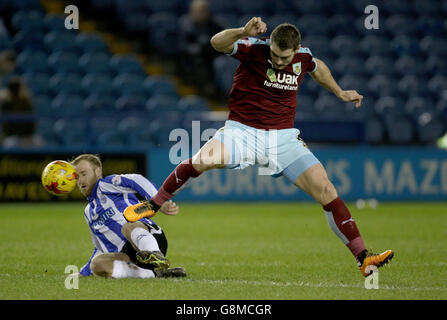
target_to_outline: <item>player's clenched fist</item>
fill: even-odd
[[[243,32],[245,36],[255,37],[267,31],[267,27],[260,17],[254,17],[244,26],[244,30]]]

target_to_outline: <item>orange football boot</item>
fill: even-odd
[[[135,222],[143,218],[150,218],[154,216],[155,216],[156,212],[153,210],[152,206],[149,201],[143,201],[139,203],[128,207],[124,210],[124,216],[128,222]]]
[[[391,250],[386,250],[386,251],[380,254],[368,253],[367,254],[363,261],[362,265],[360,266],[360,270],[365,277],[366,277],[372,274],[374,270],[375,270],[383,265],[388,263],[394,256],[394,252]]]

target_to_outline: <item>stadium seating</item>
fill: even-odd
[[[371,3],[367,0],[349,1],[277,0],[273,6],[270,0],[248,0],[243,2],[210,0],[211,11],[227,27],[238,27],[254,15],[262,17],[268,24],[267,37],[275,26],[285,21],[298,25],[302,35],[302,45],[309,48],[314,56],[326,62],[342,89],[354,89],[364,95],[362,107],[358,109],[337,99],[309,77],[304,78],[299,89],[297,119],[352,119],[364,121],[366,141],[370,143],[431,143],[446,132],[447,124],[447,26],[445,22],[447,4],[436,0],[418,1],[386,0],[376,2],[380,9],[380,29],[367,30],[364,24],[364,8]],[[190,112],[209,126],[217,125],[202,115],[211,109],[207,102],[196,96],[182,97],[170,77],[149,75],[137,57],[133,55],[113,53],[100,33],[88,33],[64,29],[64,14],[46,13],[38,0],[3,0],[0,5],[0,15],[7,15],[1,9],[7,7],[12,33],[0,37],[0,50],[11,48],[17,52],[15,72],[23,76],[33,95],[35,112],[43,117],[52,114],[56,118],[85,113],[91,117],[93,124],[90,138],[76,136],[52,138],[45,124],[48,118],[39,121],[38,128],[49,142],[62,145],[71,141],[76,144],[87,142],[118,145],[138,139],[149,145],[167,145],[166,136],[173,127],[183,125],[175,114],[183,115]],[[154,54],[162,54],[164,58],[174,59],[179,52],[177,40],[177,21],[188,11],[188,2],[179,0],[91,0],[85,4],[93,9],[116,13],[113,20],[123,32],[139,33],[144,45],[149,41]],[[240,61],[220,54],[213,63],[216,85],[223,94],[227,96],[232,86],[233,74]],[[109,126],[97,125],[95,121],[104,114],[122,119],[128,117],[148,117],[151,124],[131,136],[128,131],[136,131],[138,122],[120,121],[119,135],[111,134],[119,121],[105,121]],[[163,117],[163,123],[155,125],[158,120],[154,115],[160,111],[168,112],[173,118]]]

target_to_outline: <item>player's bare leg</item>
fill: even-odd
[[[339,198],[335,188],[328,178],[326,171],[322,165],[319,163],[311,166],[296,179],[295,185],[310,195],[323,206],[329,226],[332,230],[350,250],[357,260],[363,276],[367,276],[374,271],[370,266],[379,267],[388,262],[392,259],[394,255],[393,251],[388,250],[380,254],[370,254],[366,249],[359,231],[354,220],[344,202]]]
[[[210,139],[194,156],[181,162],[167,178],[155,196],[151,199],[140,204],[134,205],[126,208],[124,215],[127,220],[133,222],[145,217],[149,217],[154,215],[166,201],[173,197],[182,187],[184,188],[191,179],[197,177],[205,171],[217,168],[224,168],[230,161],[231,154],[225,145],[220,141],[216,139]]]

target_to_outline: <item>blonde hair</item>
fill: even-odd
[[[102,163],[99,155],[89,154],[81,154],[69,162],[74,166],[75,166],[80,163],[79,162],[83,160],[87,161],[92,164],[95,168],[99,167],[102,171]]]

